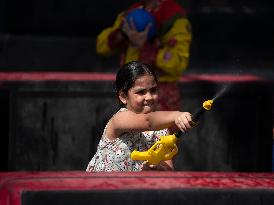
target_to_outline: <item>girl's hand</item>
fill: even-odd
[[[141,48],[147,40],[147,38],[148,32],[151,26],[151,24],[148,24],[145,29],[144,31],[140,32],[136,29],[135,25],[132,19],[129,20],[131,21],[124,20],[123,24],[122,25],[122,29],[124,33],[128,36],[129,41],[132,46],[137,48]]]
[[[143,162],[142,167],[142,171],[172,171],[174,170],[173,165],[171,160],[169,160],[165,162],[164,161],[157,165],[152,165],[150,164],[146,161]]]
[[[149,161],[144,161],[142,165],[142,171],[153,171],[157,170],[157,165],[152,165],[147,162]]]
[[[183,112],[175,119],[175,123],[178,128],[184,133],[186,132],[193,127],[194,123],[192,120],[191,114],[188,112]]]

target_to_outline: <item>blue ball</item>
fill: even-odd
[[[131,18],[132,19],[135,25],[136,29],[140,32],[145,30],[146,26],[150,23],[152,24],[148,32],[148,40],[151,40],[156,34],[156,21],[153,15],[152,15],[147,11],[146,10],[141,8],[137,8],[128,13],[128,14],[126,17],[127,22],[130,22]]]

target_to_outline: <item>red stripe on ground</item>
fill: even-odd
[[[0,81],[111,81],[115,80],[115,73],[108,73],[86,72],[0,72]],[[225,82],[229,81],[230,82],[238,82],[257,81],[261,81],[266,80],[259,76],[251,74],[236,75],[230,74],[186,74],[188,75],[183,75],[180,79],[181,82],[202,81]]]
[[[193,81],[197,80],[204,81],[225,82],[242,82],[257,81],[261,81],[265,80],[264,78],[251,74],[236,75],[228,74],[188,74],[190,75],[183,76],[182,79],[184,81]]]
[[[115,75],[111,73],[100,73],[80,72],[82,73],[76,72],[78,73],[70,72],[20,72],[0,72],[0,81],[112,81],[115,79]]]
[[[73,190],[77,191],[100,190],[111,190],[146,189],[193,189],[197,188],[208,189],[265,189],[274,190],[274,173],[230,173],[208,172],[154,172],[118,173],[97,173],[75,172],[53,172],[21,173],[14,172],[12,173],[2,173],[0,177],[6,177],[1,187],[0,194],[1,205],[21,205],[21,194],[25,191],[36,191],[65,190],[69,191]]]

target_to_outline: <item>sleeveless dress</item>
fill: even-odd
[[[160,136],[165,136],[169,134],[168,129],[158,131],[142,132],[131,132],[125,133],[118,138],[114,140],[109,140],[106,136],[106,130],[109,123],[107,123],[102,136],[101,140],[100,140],[95,154],[89,163],[86,169],[87,172],[98,172],[102,171],[106,172],[117,171],[141,171],[143,161],[131,160],[130,155],[133,150],[144,151],[148,150],[154,143],[160,139]],[[126,108],[121,108],[117,113],[127,110]]]

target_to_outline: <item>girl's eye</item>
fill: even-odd
[[[144,90],[139,90],[137,93],[137,94],[144,95],[146,91]]]
[[[155,93],[159,90],[157,89],[159,88],[155,87],[151,89],[151,93]]]

